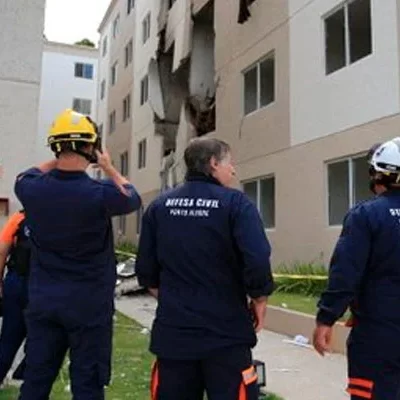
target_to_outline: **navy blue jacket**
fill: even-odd
[[[141,285],[150,288],[159,288],[159,304],[152,332],[151,350],[160,357],[180,359],[195,359],[211,354],[216,349],[236,345],[255,346],[256,338],[245,295],[255,298],[270,295],[273,289],[273,281],[270,269],[270,247],[258,212],[254,204],[240,191],[223,187],[211,178],[198,176],[190,178],[183,185],[160,196],[146,210],[143,219],[136,270]]]
[[[69,172],[58,170],[43,173],[37,169],[31,169],[18,176],[14,191],[24,207],[32,241],[32,252],[29,294],[30,298],[30,307],[37,310],[64,307],[76,314],[73,318],[87,319],[99,322],[102,318],[108,318],[113,308],[113,295],[115,287],[116,269],[111,220],[112,216],[126,214],[138,209],[141,204],[141,200],[132,185],[125,185],[129,195],[122,194],[112,181],[107,180],[101,181],[93,180],[84,172]]]
[[[400,335],[400,190],[391,190],[372,199],[361,203],[350,210],[345,218],[341,234],[333,254],[330,267],[328,288],[321,296],[317,321],[327,325],[333,325],[343,314],[350,305],[355,316],[356,328],[366,341],[370,336],[376,342],[392,336],[396,337],[397,342]]]

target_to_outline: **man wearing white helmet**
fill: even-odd
[[[400,136],[373,148],[369,160],[370,188],[376,196],[353,207],[345,217],[342,230],[331,260],[328,287],[322,295],[318,305],[319,309],[316,319],[317,326],[314,332],[314,347],[323,356],[329,348],[332,335],[332,326],[345,312],[349,306],[353,314],[352,329],[347,343],[348,371],[349,380],[347,390],[353,400],[369,399],[378,400],[391,400],[400,399]]]

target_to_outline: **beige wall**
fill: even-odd
[[[270,7],[262,7],[260,2],[255,2],[251,8],[252,16],[248,23],[241,25],[237,23],[237,7],[228,7],[225,11],[222,2],[216,2],[216,71],[218,84],[217,95],[217,134],[231,143],[235,151],[235,158],[239,162],[270,154],[290,146],[289,85],[289,33],[287,24],[278,26],[287,14],[286,1],[274,0]],[[275,101],[266,107],[245,116],[243,104],[243,70],[273,51],[275,54]]]
[[[273,245],[273,260],[274,264],[282,262],[305,261],[319,261],[321,254],[324,261],[328,262],[335,242],[340,231],[340,227],[330,227],[328,223],[326,161],[366,152],[374,143],[385,140],[398,135],[400,116],[398,115],[361,126],[279,152],[268,157],[259,157],[249,161],[238,163],[238,174],[242,180],[263,176],[270,173],[275,174],[275,196],[276,228],[272,230],[267,230],[267,234]],[[364,170],[367,174],[367,164]]]
[[[132,135],[133,105],[134,65],[134,55],[132,63],[125,67],[125,47],[132,38],[133,42],[133,49],[135,40],[135,8],[128,16],[126,10],[126,1],[119,1],[111,15],[110,22],[112,26],[113,21],[117,14],[120,14],[120,24],[118,36],[114,39],[112,37],[112,28],[109,40],[111,50],[109,70],[118,61],[117,77],[117,81],[115,85],[111,86],[111,75],[109,71],[107,85],[109,86],[108,103],[108,114],[106,127],[107,137],[107,146],[109,150],[116,167],[120,169],[120,155],[126,151],[129,153],[129,164],[132,163],[131,141]],[[130,118],[123,122],[123,99],[130,94],[131,100]],[[109,114],[116,109],[116,130],[111,135],[108,129],[109,123]]]

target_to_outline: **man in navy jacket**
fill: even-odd
[[[25,208],[32,246],[29,286],[29,302],[27,312],[27,365],[21,392],[20,400],[43,400],[48,398],[68,350],[71,362],[70,369],[72,394],[74,398],[82,400],[104,400],[104,386],[109,383],[111,371],[112,320],[114,309],[114,296],[116,273],[111,217],[130,213],[140,208],[141,200],[133,185],[114,168],[107,152],[100,152],[98,146],[99,137],[96,126],[88,117],[67,109],[54,122],[49,134],[49,143],[55,154],[55,159],[24,172],[18,176],[14,191]],[[92,180],[85,171],[90,162],[96,162],[110,179],[104,180]]]
[[[348,342],[348,368],[349,382],[347,391],[351,394],[352,400],[370,399],[379,400],[400,399],[400,225],[400,138],[396,138],[377,147],[370,160],[370,170],[371,188],[376,195],[373,199],[360,203],[348,212],[343,224],[343,229],[333,254],[330,267],[328,288],[322,295],[317,316],[317,325],[314,335],[314,347],[322,355],[328,350],[332,334],[332,326],[344,313],[350,305],[353,316],[353,325]]]
[[[159,302],[151,338],[151,351],[157,355],[157,362],[153,368],[152,395],[156,400],[202,399],[205,389],[209,400],[236,400],[240,398],[257,399],[256,381],[257,377],[252,364],[251,348],[256,344],[256,332],[263,328],[267,299],[274,287],[270,269],[270,248],[258,210],[252,202],[240,191],[229,188],[235,173],[228,144],[215,139],[204,138],[193,140],[186,149],[184,157],[187,168],[186,180],[183,185],[163,194],[148,207],[143,218],[138,257],[136,265],[139,282],[158,298]]]

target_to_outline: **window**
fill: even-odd
[[[329,225],[338,225],[342,224],[343,219],[349,208],[350,208],[360,201],[367,199],[372,196],[369,192],[369,185],[368,166],[366,156],[352,158],[328,164],[327,168],[328,178],[328,197],[329,219]]]
[[[117,80],[117,76],[118,62],[115,62],[111,69],[111,86],[114,86],[116,84]]]
[[[72,106],[73,110],[82,114],[89,115],[91,114],[91,100],[87,99],[74,98],[73,100],[73,104]]]
[[[109,116],[109,132],[110,134],[114,132],[116,128],[116,112],[115,110],[111,112]]]
[[[140,100],[140,105],[142,105],[146,103],[148,101],[149,87],[148,75],[146,75],[141,81]]]
[[[130,94],[126,96],[123,101],[123,122],[130,118],[131,108],[131,98]]]
[[[129,172],[129,167],[128,152],[126,151],[120,155],[120,171],[121,175],[126,176],[124,177],[128,176]]]
[[[75,63],[75,77],[83,78],[88,79],[93,79],[93,65],[91,64],[79,63]]]
[[[126,215],[122,215],[118,217],[119,225],[118,223],[119,227],[118,225],[119,230],[119,234],[121,235],[125,235],[126,233]]]
[[[268,177],[244,183],[243,188],[244,191],[247,195],[256,205],[259,211],[265,227],[270,229],[275,227],[275,177]]]
[[[126,46],[125,49],[125,68],[132,62],[133,58],[133,41],[132,38]]]
[[[105,57],[107,53],[107,49],[108,41],[107,35],[103,40],[102,45],[102,56]]]
[[[141,230],[142,220],[144,212],[144,207],[142,206],[138,209],[137,213],[136,224],[136,232],[139,236]]]
[[[143,20],[142,25],[142,36],[143,44],[145,44],[150,37],[151,31],[151,15],[149,12]]]
[[[119,24],[120,18],[119,14],[118,14],[113,23],[113,38],[116,38],[117,34],[118,36],[119,28]]]
[[[138,143],[138,169],[141,169],[146,167],[146,138]]]
[[[103,100],[105,96],[106,85],[106,81],[104,80],[103,79],[101,83],[100,94],[100,99]]]
[[[135,4],[135,0],[127,0],[127,14],[129,15],[130,13],[133,9]]]
[[[246,71],[244,73],[244,111],[246,115],[268,105],[275,100],[275,63],[274,56],[269,56],[269,57],[259,62]]]
[[[354,0],[345,4],[327,17],[325,19],[326,74],[329,74],[355,62],[363,58],[372,53],[372,36],[370,0]]]

